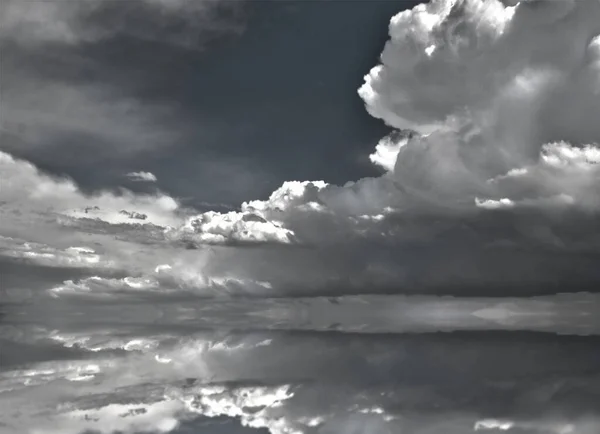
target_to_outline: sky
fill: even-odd
[[[359,87],[365,74],[376,61],[387,36],[386,28],[389,17],[411,3],[382,1],[366,2],[327,1],[323,2],[194,2],[201,18],[179,30],[169,31],[169,26],[177,28],[187,2],[167,16],[150,1],[134,7],[148,10],[145,14],[128,12],[132,7],[112,1],[106,6],[79,13],[79,27],[99,28],[104,37],[89,35],[75,44],[43,34],[34,43],[35,32],[24,29],[21,39],[6,36],[3,41],[4,92],[6,100],[2,136],[4,148],[46,170],[72,177],[84,191],[124,186],[144,192],[140,185],[127,184],[122,172],[149,171],[159,177],[162,190],[199,206],[203,201],[235,206],[249,198],[265,198],[285,180],[323,179],[334,184],[379,174],[366,157],[389,128],[366,114],[362,100],[351,90]],[[11,2],[6,7],[33,21],[32,3]],[[39,15],[66,17],[66,8],[37,7]],[[115,18],[124,22],[120,27],[113,24]],[[151,29],[157,24],[164,34]]]
[[[0,434],[140,434],[144,433],[301,434],[597,434],[600,430],[600,267],[600,0],[567,0],[295,1],[161,0],[3,0],[0,9]]]

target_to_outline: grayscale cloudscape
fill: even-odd
[[[600,430],[600,67],[600,1],[432,0],[428,3],[179,0],[7,2],[0,16],[0,410],[0,434],[164,433],[353,434],[598,434]]]

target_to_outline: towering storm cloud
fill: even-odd
[[[39,148],[58,149],[63,130],[100,133],[110,156],[152,150],[176,139],[181,119],[168,119],[166,129],[154,128],[155,119],[172,112],[160,104],[145,106],[101,85],[79,82],[74,85],[20,70],[22,55],[52,45],[77,47],[125,34],[147,41],[157,37],[141,20],[104,22],[114,6],[52,1],[28,11],[23,2],[7,1],[1,23],[0,44],[10,59],[2,66],[2,127],[0,159],[0,338],[1,342],[0,433],[48,434],[174,432],[199,418],[223,416],[237,418],[243,426],[280,434],[464,434],[474,432],[533,434],[597,434],[600,430],[599,318],[600,248],[600,1],[433,0],[392,16],[380,62],[366,75],[358,93],[369,113],[396,130],[377,144],[369,159],[383,174],[335,185],[319,180],[288,180],[266,199],[246,201],[231,211],[198,209],[161,190],[161,179],[141,166],[118,175],[137,189],[87,191],[73,180],[46,172],[23,158]],[[237,22],[213,18],[224,2],[143,0],[143,13],[161,17],[160,41],[176,48],[202,47],[216,34],[242,31]],[[132,139],[125,153],[119,145]]]
[[[382,139],[370,160],[388,170],[384,176],[351,182],[341,187],[315,182],[286,183],[266,201],[245,202],[240,211],[223,214],[210,212],[191,217],[177,234],[195,245],[212,244],[261,244],[255,250],[226,253],[240,273],[260,275],[262,280],[277,281],[281,272],[262,269],[253,259],[264,256],[285,270],[286,288],[302,279],[302,286],[322,288],[337,284],[351,291],[368,283],[371,288],[430,286],[441,284],[471,285],[524,282],[542,286],[556,282],[590,286],[600,277],[594,263],[598,252],[597,217],[600,195],[599,100],[599,6],[597,2],[522,2],[511,7],[500,2],[433,2],[397,14],[390,23],[390,38],[377,65],[367,76],[359,92],[369,112],[394,127],[415,132]],[[310,253],[278,249],[275,258],[263,243],[309,247]],[[572,260],[577,263],[578,275],[571,276]]]
[[[391,38],[381,55],[382,64],[374,68],[359,91],[370,113],[397,128],[408,128],[422,133],[401,150],[394,172],[398,183],[436,205],[468,206],[476,205],[486,207],[526,207],[541,208],[566,206],[594,210],[598,207],[598,174],[599,150],[595,144],[600,134],[596,120],[600,108],[598,90],[600,45],[597,2],[568,2],[525,2],[514,7],[506,7],[498,2],[433,2],[414,11],[407,11],[395,16],[390,25]]]

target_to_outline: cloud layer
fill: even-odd
[[[2,52],[0,141],[1,149],[61,171],[84,172],[83,180],[98,178],[103,181],[120,178],[123,171],[130,171],[142,155],[167,149],[178,143],[187,131],[181,110],[169,101],[142,99],[138,93],[153,79],[144,80],[142,75],[161,74],[161,65],[155,54],[157,49],[199,53],[216,40],[228,35],[240,35],[243,30],[243,2],[227,2],[212,0],[188,1],[141,0],[134,8],[132,3],[108,0],[73,2],[54,0],[35,3],[8,0],[3,2],[0,23],[0,48]],[[130,64],[132,52],[140,55],[140,59]],[[146,47],[152,47],[150,56],[146,56]]]

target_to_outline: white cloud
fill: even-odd
[[[390,39],[381,55],[382,64],[373,68],[359,92],[371,114],[384,120],[390,125],[400,129],[410,129],[423,133],[427,133],[442,126],[449,113],[480,98],[477,92],[488,91],[483,87],[472,85],[477,80],[493,80],[494,76],[481,69],[494,68],[482,58],[462,65],[452,62],[461,58],[474,58],[475,53],[485,53],[496,40],[501,37],[511,20],[513,10],[504,8],[499,2],[493,1],[488,2],[466,1],[461,2],[433,1],[402,12],[393,17],[390,24]],[[437,48],[429,56],[427,52],[432,45]]]
[[[133,181],[144,182],[157,182],[157,178],[156,177],[153,173],[149,172],[139,171],[141,172],[131,172],[126,174],[126,175],[129,179]]]
[[[178,231],[176,236],[200,243],[211,244],[250,243],[265,243],[269,242],[286,244],[291,242],[293,233],[287,229],[281,227],[281,223],[268,221],[258,213],[229,212],[221,213],[210,211],[197,216],[190,217],[184,226]]]
[[[318,201],[318,192],[328,185],[322,181],[308,182],[287,181],[265,201],[257,200],[243,203],[240,211],[232,211],[224,213],[210,211],[194,216],[189,217],[186,223],[175,231],[170,233],[170,237],[181,238],[198,244],[249,244],[266,243],[287,244],[294,243],[295,235],[293,231],[285,227],[282,221],[287,214],[303,210],[310,211],[319,210],[321,206]]]
[[[65,249],[59,249],[46,245],[38,243],[27,242],[23,240],[0,236],[0,251],[2,256],[17,259],[24,259],[39,264],[49,266],[74,267],[87,267],[98,266],[111,267],[111,262],[103,262],[101,257],[92,249],[88,247],[69,247]]]
[[[37,266],[88,270],[93,269],[100,273],[124,271],[134,275],[165,262],[163,255],[168,255],[171,248],[165,245],[162,249],[152,250],[147,248],[148,243],[164,242],[164,232],[171,227],[177,227],[185,223],[185,213],[175,199],[160,192],[152,195],[137,195],[125,189],[117,193],[105,191],[85,195],[71,179],[49,176],[41,172],[31,164],[0,152],[0,200],[3,204],[0,215],[3,224],[0,233],[0,252],[2,257]]]
[[[598,63],[597,43],[599,8],[595,1],[522,3],[508,8],[496,0],[487,2],[469,1],[456,2],[436,1],[402,12],[391,20],[390,39],[382,55],[382,64],[372,70],[359,92],[371,114],[398,128],[410,128],[423,134],[412,139],[401,149],[395,169],[396,180],[405,190],[430,202],[452,206],[471,206],[474,196],[494,195],[495,199],[520,200],[524,193],[541,196],[568,194],[574,198],[575,204],[587,207],[597,194],[597,165],[592,161],[599,148],[594,143],[600,135],[591,113],[600,113],[597,103]],[[562,173],[541,173],[518,188],[516,180],[510,190],[504,191],[498,186],[492,192],[485,180],[534,164],[539,154],[540,165],[547,165],[551,159],[570,162]],[[566,191],[571,184],[576,191],[584,183],[594,187],[584,188],[576,196]]]
[[[511,199],[504,198],[497,200],[490,200],[492,199],[485,200],[481,200],[478,198],[475,199],[477,206],[482,208],[489,209],[494,209],[511,208],[515,206],[515,204]]]
[[[379,142],[376,146],[375,152],[369,156],[371,162],[381,167],[389,172],[393,171],[395,166],[399,150],[408,142],[408,137],[399,137],[387,136],[382,139]]]
[[[210,417],[220,416],[239,417],[243,425],[254,428],[267,428],[271,434],[302,434],[302,431],[295,429],[283,418],[279,418],[272,413],[277,413],[277,408],[282,406],[283,402],[293,396],[288,385],[274,387],[252,387],[230,388],[219,386],[214,386],[193,388],[178,398],[185,402],[188,410]]]
[[[124,189],[120,195],[109,192],[100,192],[89,196],[80,192],[78,186],[70,179],[53,177],[42,173],[30,163],[16,159],[8,154],[0,152],[1,183],[3,187],[0,191],[0,198],[6,205],[1,212],[6,226],[12,225],[18,227],[24,225],[23,216],[27,219],[52,216],[56,219],[59,216],[95,219],[113,224],[120,223],[131,223],[131,215],[119,212],[123,210],[146,214],[147,218],[143,220],[143,224],[152,224],[160,226],[175,226],[182,220],[175,215],[179,207],[177,201],[169,196],[159,193],[155,195],[136,195]]]
[[[550,420],[532,421],[517,421],[507,420],[485,419],[476,422],[473,429],[475,431],[508,432],[522,432],[522,430],[535,432],[539,432],[551,434],[590,434],[596,432],[600,427],[600,422],[597,420],[583,418],[575,422],[556,420],[552,420],[552,418],[547,418]]]

